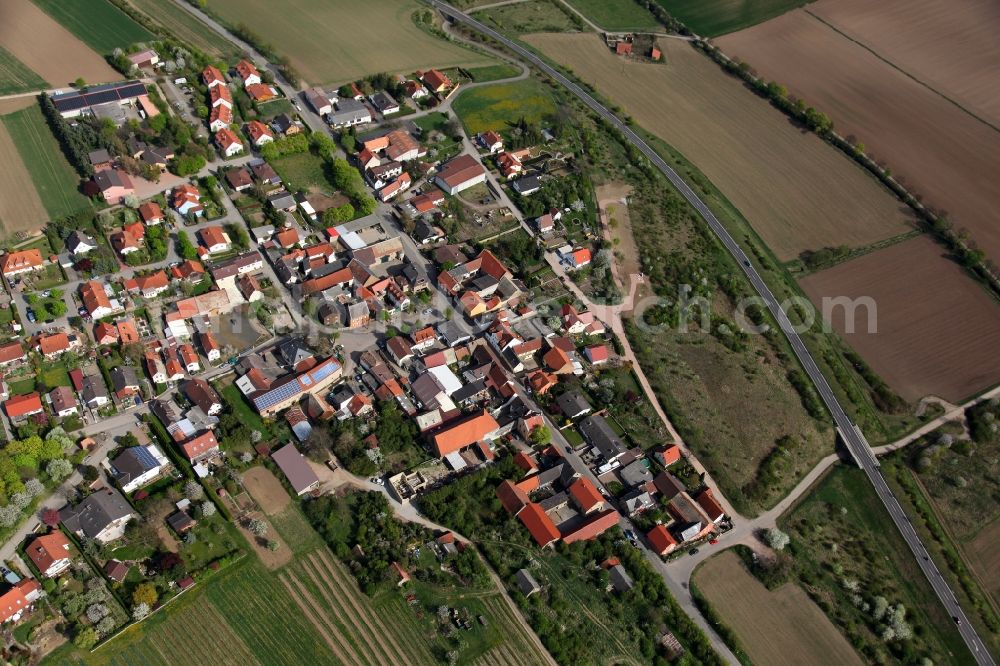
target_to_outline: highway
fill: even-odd
[[[661,171],[688,202],[695,208],[739,265],[759,295],[765,302],[831,414],[845,444],[858,464],[864,471],[947,612],[956,621],[958,630],[977,663],[983,665],[996,664],[978,634],[959,605],[955,596],[881,474],[878,462],[862,433],[850,420],[827,381],[771,291],[757,272],[750,259],[709,209],[668,164],[627,125],[580,86],[549,65],[536,55],[498,32],[445,3],[435,0],[427,1],[444,15],[494,39],[569,90],[593,111],[616,128]]]

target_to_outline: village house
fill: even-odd
[[[129,175],[120,169],[111,168],[95,172],[92,179],[93,193],[99,193],[107,203],[114,205],[122,203],[125,197],[135,194],[135,188]]]
[[[247,133],[255,147],[259,148],[274,141],[273,133],[268,126],[256,120],[251,120],[246,127]]]
[[[145,446],[137,446],[127,448],[110,462],[111,472],[112,477],[124,493],[132,493],[153,481],[165,470],[170,467],[170,463],[156,444],[149,444]]]
[[[196,186],[188,183],[182,183],[174,188],[172,194],[172,207],[181,215],[185,217],[190,215],[201,216],[204,212],[204,208],[200,201],[200,192]]]
[[[85,233],[74,229],[65,240],[65,246],[68,251],[75,256],[82,256],[98,248],[97,240]]]
[[[64,572],[72,563],[70,552],[70,542],[64,534],[56,528],[47,534],[36,537],[28,542],[25,547],[25,552],[42,576],[53,578]]]
[[[10,419],[15,422],[19,422],[24,420],[33,415],[43,413],[44,409],[38,392],[31,392],[31,393],[12,397],[3,403],[3,407],[5,412]]]
[[[234,69],[245,88],[255,84],[260,84],[262,80],[259,72],[253,64],[244,58],[238,62]]]
[[[202,228],[197,232],[203,249],[209,254],[213,254],[225,252],[231,250],[231,242],[228,235],[221,226],[210,226]]]
[[[158,225],[164,221],[164,214],[159,204],[153,201],[143,203],[139,206],[138,211],[140,218],[144,224],[152,226]]]
[[[78,405],[75,393],[71,388],[64,386],[59,386],[52,389],[49,394],[53,412],[60,418],[65,418],[79,413]]]
[[[238,136],[229,127],[224,127],[214,134],[215,143],[224,157],[231,157],[243,152],[244,147]]]
[[[221,359],[221,347],[213,335],[209,332],[200,332],[198,335],[198,340],[203,352],[210,363]]]
[[[87,497],[75,506],[68,506],[59,511],[64,528],[78,536],[93,539],[103,544],[122,537],[126,526],[135,516],[130,505],[118,491],[110,488],[106,488],[97,491]]]

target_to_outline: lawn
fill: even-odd
[[[612,31],[641,30],[650,30],[662,27],[654,16],[646,9],[633,0],[566,0],[568,4],[583,14],[602,29]]]
[[[853,467],[837,466],[799,505],[779,519],[779,526],[791,536],[790,552],[794,560],[793,570],[808,592],[868,662],[884,663],[888,660],[914,664],[926,656],[936,663],[958,663],[969,658],[967,650],[951,619],[931,589],[913,556],[862,471]],[[873,610],[886,602],[891,606],[901,604],[906,608],[905,622],[912,630],[912,639],[885,641],[882,636],[887,620],[875,620]]]
[[[746,28],[771,19],[795,8],[808,4],[809,0],[757,0],[753,2],[740,2],[732,0],[656,0],[660,5],[699,36],[714,37]],[[573,4],[582,3],[599,3],[601,0],[572,0]]]
[[[7,50],[0,46],[0,95],[5,95],[30,91],[40,90],[48,87],[48,83],[28,68]]]
[[[297,191],[299,188],[331,194],[335,191],[327,175],[327,166],[323,159],[309,151],[285,156],[270,161],[270,163],[282,179],[289,191]]]
[[[25,395],[35,390],[36,381],[34,376],[31,376],[7,382],[11,395]]]
[[[130,0],[130,3],[180,39],[203,51],[210,56],[225,59],[232,59],[239,55],[239,51],[234,44],[225,39],[221,39],[217,33],[189,12],[179,10],[173,0]]]
[[[71,32],[100,54],[108,55],[116,48],[124,48],[136,42],[145,42],[155,38],[152,34],[106,0],[34,0],[36,4]]]
[[[430,13],[429,8],[413,0],[385,0],[363,3],[352,0],[287,0],[278,4],[267,0],[208,0],[206,8],[232,25],[245,24],[287,58],[309,84],[340,84],[378,72],[406,72],[433,67],[473,66],[493,62],[492,58],[437,38],[416,25],[411,16],[417,11]]]
[[[467,70],[474,82],[479,83],[494,81],[502,79],[511,78],[517,76],[521,71],[518,67],[506,64],[495,65],[472,68]]]
[[[3,121],[32,179],[34,186],[48,213],[53,218],[63,217],[88,207],[91,202],[78,191],[79,181],[76,173],[66,159],[45,121],[39,107],[33,106],[2,117]]]
[[[453,109],[463,123],[469,136],[488,130],[502,130],[521,119],[536,125],[556,113],[556,105],[548,89],[534,78],[520,81],[473,88],[460,93],[453,103]]]
[[[70,387],[72,384],[66,368],[62,365],[52,365],[43,368],[39,374],[39,378],[44,385],[49,389],[59,386],[63,386]]]
[[[292,114],[292,103],[287,99],[282,98],[263,103],[258,105],[258,117],[262,119],[268,120],[283,113]]]

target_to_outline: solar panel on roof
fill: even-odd
[[[88,104],[92,106],[97,104],[118,101],[118,96],[115,91],[102,91],[104,92],[92,93],[88,93],[84,96]]]
[[[301,390],[297,382],[292,381],[264,394],[253,401],[258,410],[265,409],[299,393]]]
[[[328,362],[315,369],[315,370],[312,374],[312,379],[318,382],[323,380],[335,371],[340,366],[334,362]]]
[[[146,94],[147,92],[144,84],[138,82],[134,82],[125,85],[118,88],[118,94],[123,98],[135,97]]]
[[[82,108],[89,106],[88,105],[85,99],[76,95],[65,99],[53,100],[53,103],[59,112],[66,112],[76,110]]]
[[[300,377],[300,379],[301,383],[306,386],[308,386],[312,384],[312,380],[309,375],[305,374]]]
[[[136,447],[133,454],[137,460],[142,464],[144,469],[150,469],[155,468],[158,464],[154,457],[149,452],[147,449],[140,447]]]

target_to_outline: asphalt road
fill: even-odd
[[[764,300],[834,419],[845,443],[858,464],[863,469],[941,602],[957,623],[959,632],[978,664],[996,664],[971,624],[918,535],[881,474],[878,462],[861,432],[850,420],[803,342],[792,326],[777,300],[756,270],[752,262],[709,209],[668,164],[628,126],[581,87],[553,68],[533,53],[497,32],[447,4],[434,0],[428,0],[442,14],[493,38],[564,86],[592,110],[615,127],[662,172],[687,201],[695,208],[743,270],[760,297]]]

